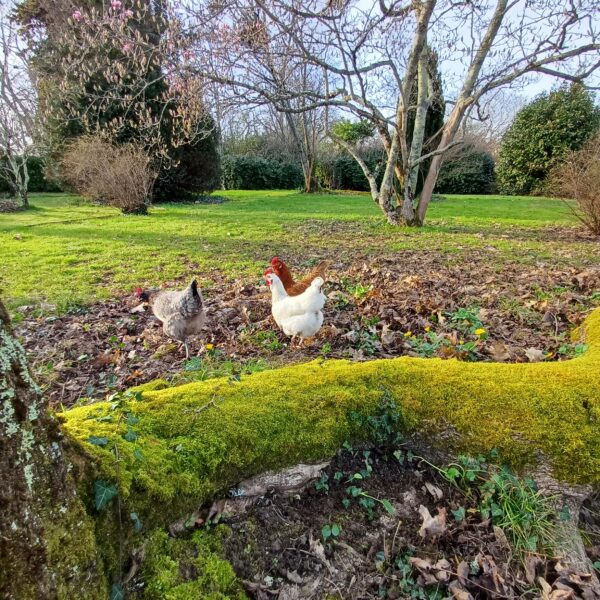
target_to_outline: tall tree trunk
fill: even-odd
[[[0,300],[0,482],[0,598],[12,599],[95,598],[106,597],[107,591],[96,552],[93,524],[77,495],[59,429],[29,372],[24,350],[13,336],[6,309]]]
[[[428,47],[424,46],[419,59],[417,83],[417,104],[408,164],[409,174],[404,184],[404,194],[401,212],[401,217],[404,224],[411,226],[420,226],[422,222],[415,208],[414,202],[420,165],[415,163],[421,156],[423,148],[428,110],[430,102],[431,90],[431,84],[427,66],[429,55]]]

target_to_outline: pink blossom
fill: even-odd
[[[119,10],[122,6],[122,2],[119,0],[112,0],[111,5],[114,10]]]
[[[83,15],[80,10],[75,10],[72,14],[72,18],[76,21],[78,22],[82,20],[83,19]]]
[[[125,18],[129,18],[133,17],[133,11],[129,9],[123,11],[122,16]]]
[[[192,56],[192,52],[190,50],[186,50],[183,52],[183,56],[185,60],[190,60]]]
[[[129,53],[133,48],[133,44],[129,42],[126,42],[122,47],[122,51],[125,53]]]

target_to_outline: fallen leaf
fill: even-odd
[[[502,362],[510,360],[510,353],[506,343],[495,341],[490,345],[489,352],[490,355],[493,360],[498,362]]]
[[[473,596],[469,592],[463,588],[459,582],[455,580],[448,586],[448,590],[451,592],[452,596],[455,600],[474,600]]]
[[[438,513],[434,518],[425,506],[420,505],[419,512],[423,520],[423,522],[419,530],[419,534],[423,539],[436,538],[442,535],[446,530],[446,508],[438,508]]]
[[[449,581],[452,573],[452,566],[449,561],[443,558],[436,562],[433,567],[435,572],[436,579],[440,582],[444,583]]]
[[[526,579],[532,586],[535,582],[538,576],[543,570],[544,563],[539,556],[533,555],[526,555],[524,563]]]
[[[544,357],[544,353],[542,350],[534,348],[529,348],[525,350],[525,353],[527,357],[530,362],[538,362],[542,361]]]
[[[435,576],[432,572],[433,567],[432,563],[428,560],[423,559],[416,557],[411,557],[409,560],[412,567],[416,569],[419,573],[418,583],[422,586],[427,586],[435,584],[437,580]]]
[[[459,564],[457,568],[457,573],[459,581],[462,585],[465,585],[468,579],[470,572],[469,566],[467,562],[463,560]]]
[[[443,492],[439,487],[434,485],[429,482],[425,482],[425,487],[427,490],[431,495],[435,501],[439,501],[442,500],[443,496]]]
[[[493,525],[493,529],[496,540],[502,547],[506,549],[510,549],[510,544],[504,531],[500,527]]]

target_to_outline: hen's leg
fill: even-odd
[[[189,348],[187,342],[187,340],[185,340],[184,343],[184,345],[186,353],[186,360],[189,359]]]

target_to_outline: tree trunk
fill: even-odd
[[[27,190],[20,189],[19,192],[20,197],[23,208],[28,209],[29,207],[28,194]]]
[[[432,197],[433,193],[443,161],[444,154],[438,154],[432,157],[430,166],[425,179],[418,206],[417,214],[420,224],[424,222],[426,212]],[[465,101],[457,103],[444,128],[438,148],[445,148],[453,141],[468,105]]]
[[[1,301],[0,303],[0,451],[0,598],[28,599],[77,598],[106,598],[107,591],[96,552],[93,525],[77,495],[60,431],[29,371],[24,350],[12,335],[8,314]]]
[[[15,196],[21,200],[22,208],[29,209],[28,195],[29,175],[26,156],[16,157],[11,154],[10,149],[6,156],[10,169],[10,174],[12,177],[13,181],[11,181]]]
[[[304,160],[302,166],[303,168],[303,173],[305,182],[304,187],[304,193],[314,193],[318,192],[319,188],[318,181],[315,172],[315,168],[314,161],[310,161],[306,162],[305,164]]]

